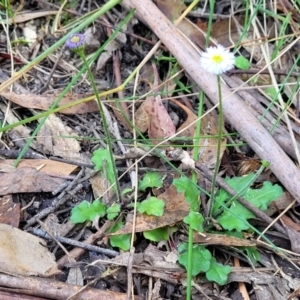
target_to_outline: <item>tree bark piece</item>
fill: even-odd
[[[270,161],[270,168],[281,183],[296,199],[300,204],[300,172],[295,165],[267,131],[249,111],[246,105],[239,99],[238,95],[232,93],[226,85],[222,83],[223,112],[226,119],[241,135],[260,158]],[[176,58],[186,72],[216,105],[218,102],[217,80],[215,75],[209,73],[201,67],[199,62],[200,56],[196,49],[191,43],[162,13],[151,0],[123,0],[123,4],[129,8],[135,8],[137,17],[144,21],[162,41],[163,43]]]

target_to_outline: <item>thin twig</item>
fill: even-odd
[[[119,252],[113,250],[102,248],[97,246],[91,245],[81,242],[68,238],[56,235],[53,238],[47,233],[43,230],[35,228],[31,231],[31,232],[36,235],[43,238],[50,240],[54,239],[62,243],[70,245],[90,251],[92,251],[106,255],[110,257],[115,257],[119,255]]]
[[[85,176],[84,178],[80,180],[81,177],[84,173],[84,169],[81,169],[81,170],[70,184],[59,196],[54,199],[51,206],[46,208],[27,221],[27,223],[24,228],[24,229],[28,229],[29,227],[35,223],[40,219],[55,211],[59,206],[65,203],[68,199],[72,197],[72,195],[68,194],[67,193],[72,190],[72,191],[75,195],[79,190],[83,188],[83,185],[79,183],[82,182],[88,179],[90,177]]]

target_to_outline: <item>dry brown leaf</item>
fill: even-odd
[[[149,138],[154,145],[159,143],[163,140],[172,136],[175,134],[175,127],[172,121],[161,100],[161,96],[151,96],[146,99],[144,104],[144,108],[148,115],[148,132]]]
[[[0,271],[4,273],[19,275],[31,275],[49,277],[60,273],[55,262],[55,257],[47,248],[45,241],[26,232],[5,224],[0,224]]]
[[[58,98],[59,94],[51,95],[38,95],[29,93],[23,94],[18,94],[14,92],[2,91],[0,95],[13,102],[23,107],[28,108],[44,110],[48,110],[56,99]],[[97,103],[93,100],[73,106],[60,111],[60,113],[67,114],[82,114],[99,111]],[[66,94],[60,102],[58,106],[61,106],[66,104],[71,103],[84,97],[82,94]],[[86,98],[89,95],[85,95]]]
[[[189,137],[193,137],[195,133],[196,125],[196,123],[192,124],[194,125],[188,126],[197,120],[197,116],[187,107],[178,101],[172,98],[169,100],[174,103],[182,109],[187,115],[187,117],[183,124],[177,129],[177,132],[181,131],[182,129],[187,128],[182,132],[178,134],[178,137],[182,137],[184,136]]]
[[[145,133],[148,128],[148,125],[149,121],[147,112],[145,111],[144,104],[146,102],[143,102],[136,111],[134,118],[135,118],[135,125],[139,132],[144,133]]]
[[[211,113],[205,116],[207,117],[202,119],[202,133],[207,137],[199,139],[199,158],[198,162],[200,162],[210,169],[214,169],[217,159],[217,149],[218,139],[210,136],[218,134],[218,125],[217,121]],[[224,137],[221,142],[221,147],[220,160],[226,148],[226,142],[228,141]]]
[[[184,269],[179,267],[176,263],[176,261],[172,261],[168,258],[173,254],[172,252],[162,251],[158,250],[156,246],[154,246],[150,243],[143,253],[133,253],[132,258],[129,252],[123,253],[116,257],[110,260],[114,263],[119,264],[126,266],[128,265],[128,260],[132,259],[133,263],[132,273],[149,275],[157,279],[161,279],[165,281],[173,284],[177,284],[178,282],[174,273],[183,275],[185,273]],[[145,266],[151,264],[151,269]]]
[[[285,215],[282,215],[284,216],[280,216],[282,217],[280,218],[284,224],[284,225],[289,227],[292,228],[300,233],[300,225],[294,222],[292,219]]]
[[[22,23],[33,20],[34,19],[48,16],[57,14],[58,11],[54,11],[46,10],[47,11],[42,10],[44,11],[26,12],[21,12],[15,15],[14,16],[13,18],[9,18],[7,21],[7,22],[9,25],[17,23]]]
[[[14,203],[11,195],[6,195],[0,198],[0,223],[10,225],[14,227],[18,227],[19,226],[20,216],[20,204],[16,203]]]
[[[161,141],[174,135],[176,130],[171,118],[169,115],[162,102],[160,95],[155,96],[151,96],[147,97],[144,103],[144,108],[148,116],[148,134],[150,139],[153,144],[157,144],[161,142]],[[153,64],[154,76],[155,79],[153,84],[154,90],[158,87],[158,73],[155,64]]]
[[[216,162],[217,148],[218,138],[213,138],[210,136],[218,134],[218,124],[212,113],[209,113],[202,118],[202,123],[201,134],[207,136],[199,140],[199,153],[200,161],[205,164],[209,168],[213,168]],[[174,99],[169,100],[177,105],[187,114],[187,118],[183,124],[176,131],[180,131],[187,127],[195,121],[197,117],[190,109],[178,101]],[[177,136],[186,136],[193,137],[195,133],[195,123],[185,130]],[[222,139],[221,151],[222,155],[226,148],[226,139]]]
[[[83,286],[84,284],[83,275],[81,270],[79,266],[74,266],[76,267],[71,267],[68,274],[68,277],[66,282],[69,284],[77,285],[79,286]]]
[[[147,231],[173,224],[183,220],[183,218],[187,216],[189,212],[189,207],[184,197],[183,193],[178,193],[175,186],[171,185],[164,193],[157,197],[165,202],[165,206],[164,215],[160,217],[137,213],[135,232],[140,232]],[[116,235],[120,234],[131,233],[133,224],[131,218],[125,225],[125,226],[118,231],[110,235]]]
[[[96,174],[90,178],[90,181],[95,199],[102,197],[102,201],[107,205],[111,205],[113,203],[109,203],[110,200],[114,201],[112,197],[114,193],[114,189],[113,188],[109,189],[110,185],[111,185],[108,180],[103,173],[103,172]],[[87,170],[87,174],[94,171],[90,170]]]
[[[24,159],[19,162],[19,163],[17,168],[28,167],[35,168],[39,170],[41,172],[46,173],[57,176],[63,176],[71,174],[78,167],[75,165],[69,164],[61,162],[45,159]],[[0,160],[0,172],[13,172],[17,169],[14,166],[15,160],[10,159]]]
[[[79,142],[74,138],[67,138],[70,136],[77,136],[77,134],[58,117],[55,115],[49,115],[46,121],[42,127],[37,137],[37,141],[43,149],[45,151],[55,156],[61,157],[67,159],[88,163],[91,163],[87,157],[84,153],[80,153],[81,149]]]
[[[268,216],[272,216],[274,214],[284,210],[295,200],[291,195],[289,192],[285,191],[281,197],[280,197],[276,200],[271,202],[268,208],[265,212]],[[298,203],[296,202],[294,206],[295,207],[296,207]]]
[[[60,178],[52,177],[44,173],[40,172],[33,168],[25,167],[14,170],[16,171],[9,173],[0,173],[0,195],[4,195],[16,193],[23,193],[46,192],[51,192],[59,186],[65,182],[65,179]]]
[[[136,111],[134,115],[135,125],[139,132],[144,133],[148,128],[148,124],[149,120],[148,119],[148,115],[144,108],[144,102],[143,101]],[[140,76],[139,81],[140,83],[144,83],[146,87],[150,89],[151,83],[153,80],[153,68],[151,64],[147,62],[142,68],[140,72]]]
[[[97,62],[96,69],[96,71],[102,70],[106,64],[106,63],[112,56],[113,52],[117,50],[122,48],[122,45],[125,45],[127,41],[127,35],[122,32],[121,32],[117,34],[116,40],[111,41],[105,48],[105,49],[101,54]],[[125,27],[122,29],[126,30],[127,26],[126,24]],[[116,42],[119,41],[120,41],[120,43]]]
[[[149,270],[141,268],[132,270],[136,273],[140,273],[157,278],[161,279],[172,284],[178,284],[178,277],[182,276],[185,277],[185,270],[177,265],[174,261],[169,259],[170,255],[175,253],[164,251],[160,251],[155,246],[150,243],[144,252],[144,260],[152,266],[154,270]]]
[[[240,17],[238,19],[236,16],[235,20],[231,19],[227,19],[221,20],[218,21],[213,23],[211,32],[211,36],[217,40],[217,42],[225,47],[230,47],[232,44],[232,42],[236,42],[239,40],[241,31],[241,27],[244,23],[244,19]],[[253,34],[253,30],[251,29],[246,33],[249,37]],[[240,28],[237,28],[236,21],[237,23]]]

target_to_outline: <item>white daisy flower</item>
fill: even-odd
[[[232,53],[227,49],[226,49],[221,45],[217,45],[217,47],[208,47],[206,51],[201,54],[200,62],[201,66],[209,72],[218,75],[223,73],[233,68],[233,67],[235,63],[235,58],[233,53]]]

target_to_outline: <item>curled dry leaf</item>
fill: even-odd
[[[2,91],[0,95],[13,102],[23,107],[44,110],[48,110],[56,99],[58,98],[59,94],[49,95],[37,95],[29,93],[23,94],[18,94],[14,92]],[[93,100],[87,102],[81,103],[75,106],[70,107],[60,111],[60,113],[69,114],[82,114],[99,111],[97,103]],[[60,102],[58,106],[61,106],[66,104],[71,103],[84,97],[80,94],[67,94]]]
[[[144,107],[149,119],[148,124],[148,134],[150,139],[153,144],[158,144],[163,140],[170,137],[175,134],[175,127],[172,121],[161,100],[160,96],[155,97],[151,96],[146,99]]]
[[[23,23],[38,18],[50,16],[50,15],[54,15],[58,13],[58,11],[48,10],[44,11],[26,12],[21,12],[14,15],[13,18],[11,18],[7,19],[7,22],[10,26],[12,24]]]
[[[144,109],[148,116],[148,134],[150,139],[153,144],[157,144],[161,142],[161,141],[174,135],[176,130],[171,118],[168,113],[162,102],[160,95],[155,96],[150,96],[145,100],[144,105]],[[153,87],[154,87],[154,91],[158,86],[158,73],[155,65],[153,64],[154,73],[155,79]]]

